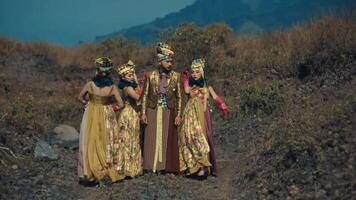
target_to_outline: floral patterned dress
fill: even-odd
[[[119,141],[118,146],[118,153],[116,157],[116,169],[120,175],[127,177],[134,177],[142,174],[142,158],[140,140],[140,126],[138,108],[136,101],[123,92],[124,108],[120,112],[118,116],[118,122],[119,126],[118,135]]]
[[[179,137],[179,151],[180,167],[180,171],[188,174],[192,174],[198,172],[201,168],[206,167],[210,168],[212,165],[209,160],[210,147],[209,145],[207,133],[207,124],[205,115],[205,111],[207,107],[207,101],[209,96],[209,92],[207,87],[200,88],[196,87],[192,87],[191,90],[190,97],[186,105],[185,109],[183,113],[183,121],[180,132]]]

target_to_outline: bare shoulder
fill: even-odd
[[[84,86],[84,89],[89,90],[93,82],[92,81],[88,81]]]
[[[90,80],[91,81],[89,81],[84,85],[87,87],[91,86],[90,85],[94,83],[94,82]]]

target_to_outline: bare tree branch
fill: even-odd
[[[13,153],[14,152],[9,149],[9,148],[2,146],[0,146],[0,151],[1,149],[4,153],[4,150],[7,150],[11,156],[12,155],[15,159],[22,159],[22,157],[18,156],[17,156]]]
[[[2,160],[0,160],[1,161],[1,165],[2,164],[5,166],[7,166],[5,162]]]
[[[1,121],[6,117],[8,113],[6,113],[0,118],[0,122]]]

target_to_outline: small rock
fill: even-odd
[[[293,185],[289,188],[289,192],[291,195],[295,195],[299,193],[300,193],[300,189],[295,185]]]
[[[35,153],[35,158],[39,159],[43,159],[56,160],[59,158],[58,154],[56,153],[48,143],[42,140],[39,140],[36,144],[35,150],[34,155]]]
[[[17,165],[12,165],[11,168],[15,170],[19,168],[18,167]]]
[[[78,131],[74,128],[70,126],[62,124],[62,125],[57,126],[53,131],[57,134],[56,138],[65,141],[75,141],[79,139],[79,135]]]
[[[53,131],[55,135],[53,136],[55,137],[50,138],[51,144],[58,144],[62,147],[73,150],[79,148],[79,135],[78,131],[74,128],[70,126],[66,125],[58,125]]]

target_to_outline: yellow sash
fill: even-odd
[[[157,106],[157,119],[156,134],[156,138],[155,153],[153,169],[153,172],[156,172],[157,164],[158,160],[160,162],[162,162],[163,153],[162,144],[163,125],[163,121],[162,117],[163,113],[163,109],[161,106]]]

